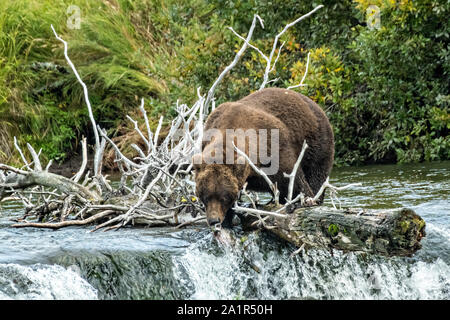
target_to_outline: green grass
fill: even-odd
[[[82,134],[89,134],[87,113],[81,88],[64,60],[62,44],[56,40],[50,28],[51,23],[60,35],[69,43],[69,54],[83,79],[89,88],[95,116],[101,125],[111,129],[137,106],[140,98],[160,98],[167,90],[164,80],[155,76],[154,56],[167,54],[162,45],[138,30],[132,22],[139,19],[139,12],[129,12],[119,8],[129,6],[127,1],[25,1],[7,0],[0,3],[0,141],[2,145],[1,161],[11,161],[13,153],[9,142],[11,135],[17,135],[22,144],[28,142],[43,148],[44,154],[50,158],[63,159],[76,143]],[[82,12],[81,30],[70,30],[66,24],[68,15],[65,14],[70,3],[80,7]],[[68,71],[61,72],[43,67],[36,67],[36,63],[46,62],[63,67]]]

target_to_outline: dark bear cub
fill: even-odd
[[[307,197],[313,197],[317,192],[331,172],[334,156],[334,139],[331,126],[323,110],[312,100],[298,93],[286,89],[268,88],[254,93],[238,101],[222,104],[211,113],[206,122],[202,153],[193,156],[197,196],[205,204],[208,225],[220,224],[229,219],[230,210],[237,199],[240,191],[247,181],[247,189],[258,191],[271,191],[264,179],[254,171],[242,155],[238,155],[234,150],[235,145],[247,155],[258,168],[262,168],[279,189],[281,203],[285,202],[288,192],[288,180],[283,173],[291,173],[305,140],[309,146],[303,158],[294,183],[294,197],[301,192]],[[323,201],[323,195],[319,202]]]

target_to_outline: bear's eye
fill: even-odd
[[[222,201],[227,204],[230,204],[233,200],[232,196],[228,195],[227,195],[223,197],[222,196]]]
[[[204,195],[200,195],[199,197],[202,202],[202,203],[206,205],[207,201],[207,199]]]

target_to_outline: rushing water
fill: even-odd
[[[423,248],[410,258],[388,258],[351,253],[345,254],[335,251],[333,255],[324,250],[311,250],[302,255],[290,256],[294,248],[264,233],[244,234],[233,249],[219,246],[208,230],[195,228],[178,231],[170,229],[137,229],[127,228],[116,231],[90,233],[91,227],[72,227],[55,231],[39,229],[12,229],[10,219],[23,214],[21,206],[13,203],[2,204],[0,215],[0,299],[253,299],[450,299],[450,162],[401,166],[397,165],[382,165],[334,170],[331,182],[337,186],[361,181],[362,186],[343,191],[339,196],[343,207],[387,208],[406,207],[413,209],[426,220],[427,236],[422,240]],[[325,205],[332,206],[328,199]]]

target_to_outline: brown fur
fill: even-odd
[[[252,94],[238,101],[225,103],[219,106],[208,118],[205,127],[205,131],[212,128],[221,130],[226,137],[225,129],[279,129],[280,152],[279,157],[279,169],[277,173],[269,177],[278,187],[280,191],[280,202],[284,201],[288,192],[288,179],[284,177],[283,173],[290,173],[298,157],[305,139],[309,146],[298,170],[294,188],[294,197],[301,192],[310,197],[315,195],[331,172],[334,156],[334,139],[331,126],[323,110],[312,100],[298,93],[286,89],[272,88],[267,88]],[[211,153],[212,148],[221,148],[224,153],[233,146],[228,144],[224,147],[214,140],[204,142],[202,154],[193,157],[202,157],[202,164],[194,165],[196,176],[196,192],[201,201],[205,204],[209,224],[223,222],[228,211],[233,205],[245,182],[249,182],[247,189],[259,191],[269,191],[267,184],[263,179],[252,170],[248,163],[244,164],[205,164],[206,159]],[[249,155],[249,147],[247,142],[245,152]],[[255,163],[259,167],[263,164]]]

